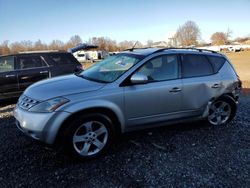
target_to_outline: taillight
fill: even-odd
[[[239,78],[238,76],[238,86],[240,90],[242,87],[242,82]]]
[[[84,69],[83,65],[78,65],[78,67],[77,65],[74,71],[74,72],[78,74],[84,70]]]
[[[82,64],[76,67],[80,70],[84,70],[84,65],[83,66]]]

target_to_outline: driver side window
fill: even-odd
[[[164,55],[152,59],[147,62],[139,69],[138,73],[140,73],[145,75],[148,77],[149,81],[160,81],[176,79],[178,78],[178,60],[177,55]]]

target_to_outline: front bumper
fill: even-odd
[[[47,113],[40,113],[30,112],[21,108],[17,106],[14,110],[14,116],[16,120],[16,124],[17,128],[27,135],[37,140],[40,140],[44,142],[49,144],[53,144],[55,140],[60,127],[66,118],[70,116],[70,113],[62,111]]]

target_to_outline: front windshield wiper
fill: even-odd
[[[76,75],[90,81],[92,81],[102,83],[110,83],[110,82],[96,79],[84,76],[85,75]]]

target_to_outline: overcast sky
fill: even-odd
[[[125,0],[121,1],[117,0],[24,0],[0,0],[0,43],[7,39],[11,42],[25,40],[35,41],[40,39],[44,42],[50,42],[54,39],[58,39],[67,42],[71,36],[78,34],[84,41],[92,37],[106,36],[117,41],[128,40],[138,40],[145,43],[149,39],[156,41],[165,40],[178,29],[177,28],[189,20],[195,21],[198,25],[202,33],[202,40],[209,41],[210,37],[214,32],[219,31],[226,32],[228,27],[233,31],[232,38],[246,36],[250,35],[250,0],[190,0],[186,1],[176,0]]]

